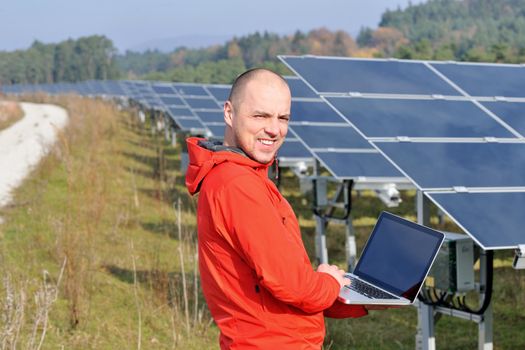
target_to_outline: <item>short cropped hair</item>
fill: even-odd
[[[247,83],[249,82],[258,76],[263,73],[268,73],[272,74],[277,77],[287,86],[288,85],[285,79],[279,74],[272,70],[265,68],[252,68],[239,75],[234,81],[232,85],[228,99],[231,103],[239,96],[241,95]]]

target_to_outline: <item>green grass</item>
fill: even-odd
[[[180,168],[181,145],[172,148],[159,137],[152,137],[147,126],[139,126],[131,113],[117,111],[111,104],[70,97],[49,101],[65,106],[70,113],[71,123],[61,136],[59,144],[16,192],[14,203],[0,212],[6,221],[0,228],[0,264],[4,283],[0,287],[0,314],[5,310],[7,291],[22,305],[25,317],[20,328],[18,347],[29,348],[35,317],[42,309],[34,300],[35,293],[41,292],[43,271],[49,271],[48,287],[56,285],[65,258],[64,275],[58,287],[58,299],[50,306],[47,326],[37,326],[37,339],[46,330],[43,348],[90,349],[126,349],[130,348],[159,349],[218,349],[218,330],[211,320],[200,291],[195,304],[194,292],[195,262],[195,199],[188,196]],[[371,312],[369,316],[357,319],[327,320],[326,349],[413,349],[417,324],[415,307]],[[494,340],[496,349],[525,348],[525,317],[524,274],[509,267],[511,256],[508,252],[497,252],[494,289]],[[477,327],[475,323],[444,316],[435,324],[438,349],[471,349],[477,347]],[[311,200],[300,193],[298,181],[290,171],[284,171],[280,186],[299,217],[305,243],[311,259],[315,258],[314,247],[315,225],[311,210]],[[371,192],[362,192],[354,201],[353,215],[359,252],[383,206]],[[329,255],[331,262],[344,266],[344,226],[330,224],[328,232]],[[414,192],[403,192],[403,205],[390,211],[414,217]],[[182,268],[183,265],[187,284],[189,331],[186,326]],[[180,199],[182,209],[180,240],[176,213],[172,205]],[[440,229],[458,230],[450,221],[438,227],[434,216],[433,224]],[[6,276],[10,278],[10,287],[6,287]],[[16,298],[24,294],[25,301]],[[4,325],[0,324],[0,336]]]

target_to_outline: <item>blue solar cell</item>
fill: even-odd
[[[176,92],[174,90],[171,86],[165,85],[152,85],[152,88],[155,93],[159,94],[163,94],[172,95]]]
[[[421,137],[503,137],[514,138],[515,136],[471,101],[391,99],[372,99],[343,97],[326,99],[367,137],[394,137],[398,136]]]
[[[224,102],[228,99],[231,88],[229,87],[228,87],[207,86],[207,88],[211,95],[218,101],[223,103]]]
[[[152,108],[164,109],[165,107],[165,106],[162,102],[155,98],[150,98],[145,100],[148,105]]]
[[[333,109],[324,102],[300,101],[292,101],[291,106],[291,122],[300,122],[304,121],[311,122],[338,122],[345,123],[345,120],[338,115]]]
[[[434,142],[430,143],[400,142],[373,142],[383,152],[421,188],[426,189],[438,188],[467,187],[516,187],[525,186],[525,143],[442,143]]]
[[[170,106],[184,106],[184,103],[181,98],[171,95],[173,96],[160,95],[159,98],[165,105]]]
[[[213,100],[214,99],[209,98],[185,98],[185,100],[190,107],[194,109],[216,109],[221,107]]]
[[[103,83],[100,81],[99,81],[92,80],[87,82],[91,89],[92,90],[92,94],[97,95],[103,95],[107,94],[107,92]]]
[[[463,64],[455,64],[435,63],[431,65],[446,76],[471,96],[488,96],[525,97],[525,67],[520,66],[502,65]]]
[[[191,85],[179,84],[175,83],[173,85],[176,91],[180,94],[184,96],[209,96],[202,86],[195,85]]]
[[[320,159],[333,175],[339,178],[375,177],[400,178],[404,176],[382,156],[378,153],[350,153],[328,152],[316,152],[316,156]]]
[[[484,249],[499,249],[516,247],[519,244],[525,244],[525,216],[523,210],[525,207],[525,192],[504,192],[502,193],[432,193],[427,195],[455,220],[462,227],[479,242]]]
[[[312,154],[308,150],[300,141],[296,141],[286,140],[279,150],[278,153],[278,157],[293,158],[313,158]]]
[[[185,107],[168,107],[168,112],[171,116],[175,117],[182,116],[193,116],[193,115],[190,109]]]
[[[499,102],[486,102],[481,103],[506,123],[523,136],[525,136],[525,103]]]
[[[183,130],[198,129],[202,130],[206,128],[205,127],[200,120],[196,119],[197,118],[192,119],[178,118],[174,117],[176,118],[172,118],[179,127]]]
[[[292,125],[291,127],[294,133],[300,138],[311,148],[327,148],[350,149],[372,149],[371,145],[359,134],[354,129],[348,125],[331,126]]]
[[[405,61],[380,61],[374,60],[308,57],[283,57],[285,62],[320,93],[346,93],[351,92],[372,93],[407,94],[417,94],[430,95],[434,94],[449,95],[459,95],[459,93],[422,63]]]
[[[291,94],[293,98],[319,98],[319,96],[307,85],[300,78],[294,77],[285,77],[291,91]]]
[[[206,126],[211,132],[214,137],[219,138],[224,138],[225,126],[221,125],[206,125]]]
[[[224,123],[224,114],[222,110],[218,110],[216,111],[197,111],[195,112],[200,119],[205,123],[212,122]]]
[[[118,96],[124,96],[125,94],[124,90],[122,86],[119,81],[106,81],[106,88],[111,95]]]

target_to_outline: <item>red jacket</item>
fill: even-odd
[[[337,281],[330,275],[314,271],[304,248],[297,220],[290,206],[267,176],[268,164],[261,164],[243,155],[228,151],[212,151],[198,145],[199,138],[189,138],[187,142],[190,161],[186,177],[186,184],[191,195],[199,192],[197,220],[198,224],[199,264],[203,291],[211,313],[221,332],[220,339],[221,349],[321,349],[325,333],[323,313],[330,317],[358,317],[367,314],[362,306],[349,306],[335,302],[340,289]]]

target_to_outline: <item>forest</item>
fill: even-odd
[[[114,79],[122,76],[115,62],[115,56],[117,52],[111,40],[103,36],[91,36],[80,38],[76,40],[71,39],[55,44],[45,44],[36,40],[27,50],[18,50],[10,52],[0,52],[0,84],[7,85],[11,84],[24,83],[32,84],[39,83],[72,82],[93,79]]]
[[[300,55],[304,54],[361,57],[393,57],[405,59],[448,60],[483,62],[518,63],[525,61],[525,0],[430,0],[421,4],[385,12],[377,28],[362,28],[355,39],[343,30],[336,31],[320,28],[304,32],[299,30],[292,34],[282,35],[269,32],[258,32],[239,37],[235,37],[223,44],[197,49],[178,47],[169,52],[152,51],[138,52],[128,51],[118,54],[111,40],[100,35],[66,41],[56,44],[44,44],[37,41],[28,49],[11,52],[0,52],[0,84],[27,83],[44,83],[93,79],[141,79],[209,83],[229,83],[241,72],[248,68],[259,66],[271,68],[283,74],[291,74],[275,57],[279,54]]]

